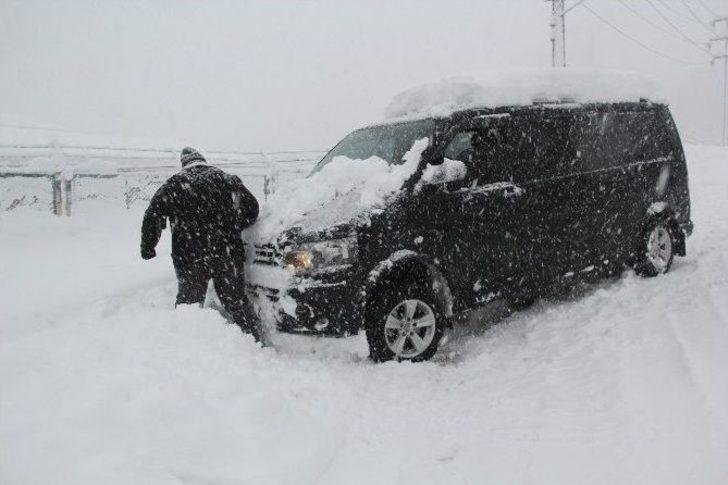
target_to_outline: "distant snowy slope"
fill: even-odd
[[[173,147],[180,146],[178,141],[133,137],[126,137],[117,135],[98,133],[86,133],[74,130],[58,125],[21,116],[4,113],[0,113],[0,147],[25,146],[84,146],[107,147]]]

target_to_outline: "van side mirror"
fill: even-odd
[[[440,185],[464,181],[467,175],[467,167],[463,162],[456,160],[448,160],[445,162],[444,156],[438,165],[428,164],[421,176],[420,183],[424,185]]]
[[[444,161],[444,157],[442,153],[438,154],[435,154],[436,150],[434,144],[429,144],[422,153],[421,158],[422,160],[426,160],[429,165],[441,165]]]
[[[434,166],[439,166],[443,164],[444,162],[444,155],[440,154],[440,155],[432,157],[428,160],[428,164]]]

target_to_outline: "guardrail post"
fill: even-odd
[[[124,177],[123,184],[123,192],[125,201],[126,209],[129,210],[131,205],[131,199],[129,191],[129,184],[128,177]]]
[[[62,202],[62,194],[60,173],[55,173],[50,176],[52,191],[52,210],[53,214],[58,216],[62,215],[63,211]]]
[[[264,184],[263,188],[264,194],[264,198],[267,202],[269,196],[272,192],[273,187],[271,174],[270,171],[271,166],[269,158],[266,152],[261,151],[260,154],[267,170],[263,177],[264,179]]]
[[[64,188],[65,196],[64,201],[65,205],[64,207],[66,216],[71,216],[72,197],[73,197],[72,193],[73,183],[75,177],[71,177],[64,180]]]

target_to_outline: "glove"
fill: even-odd
[[[154,248],[141,248],[141,255],[142,259],[147,260],[154,258],[156,256],[156,252]]]

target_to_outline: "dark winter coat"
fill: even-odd
[[[144,215],[141,244],[142,255],[153,253],[169,218],[172,232],[172,255],[175,266],[184,268],[198,262],[208,261],[212,258],[229,258],[241,264],[245,256],[240,231],[254,223],[259,213],[259,206],[257,201],[238,176],[228,174],[219,169],[200,162],[196,162],[187,165],[179,172],[168,179],[155,193]]]

